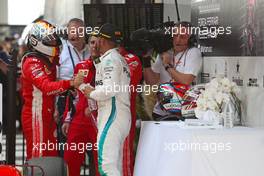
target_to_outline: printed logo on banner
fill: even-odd
[[[243,86],[244,84],[243,78],[242,77],[240,73],[240,64],[238,59],[237,61],[236,68],[236,72],[234,76],[232,78],[233,83],[234,82],[239,86]]]
[[[201,49],[206,56],[264,56],[264,51],[263,47],[264,42],[263,37],[264,31],[258,29],[263,29],[264,24],[262,19],[264,7],[264,1],[260,0],[245,0],[240,2],[239,4],[237,0],[221,1],[223,0],[203,0],[201,1],[192,1],[191,8],[191,21],[193,26],[199,27],[200,31],[198,37],[200,39],[200,43]]]
[[[258,80],[257,78],[249,78],[247,86],[250,87],[259,87]]]

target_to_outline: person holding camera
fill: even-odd
[[[74,18],[68,22],[66,31],[64,31],[66,35],[65,40],[62,40],[63,47],[59,62],[60,66],[58,68],[58,79],[61,80],[68,80],[72,79],[74,71],[75,66],[82,61],[83,61],[90,56],[89,51],[89,50],[86,46],[85,29],[85,25],[82,19]],[[61,133],[62,119],[63,113],[65,109],[65,105],[66,99],[68,92],[65,92],[65,93],[59,96],[57,102],[57,111],[55,112],[55,116],[57,119],[58,126],[57,131],[57,135],[58,141],[59,143],[63,143],[67,142],[65,136]],[[60,151],[60,156],[63,156],[63,151]]]
[[[170,82],[170,81],[179,83],[181,84],[190,85],[196,81],[198,75],[201,70],[202,64],[202,55],[200,51],[196,46],[197,40],[194,34],[191,33],[191,24],[188,22],[181,22],[176,24],[174,28],[173,43],[173,49],[162,53],[158,56],[154,64],[151,67],[151,57],[146,55],[143,59],[143,68],[144,66],[143,72],[145,83],[151,85],[156,85],[161,83]],[[154,119],[158,119],[162,117],[166,116],[170,114],[160,108],[159,103],[156,103],[152,114]]]

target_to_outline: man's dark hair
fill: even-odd
[[[192,34],[192,29],[190,32],[189,30],[189,34],[190,36],[188,42],[188,48],[197,47],[198,43],[198,41],[197,37],[193,32]],[[174,25],[178,27],[180,26],[181,27],[191,28],[190,29],[193,27],[191,23],[187,21],[182,21],[177,23]]]
[[[69,24],[73,23],[75,23],[73,22],[78,23],[82,25],[85,26],[85,25],[84,21],[78,18],[74,18],[70,19],[67,25],[68,28]]]

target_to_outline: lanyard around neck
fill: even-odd
[[[173,64],[175,67],[176,69],[179,64],[182,58],[185,53],[187,54],[187,53],[189,49],[187,49],[183,52],[182,53],[176,64],[174,62]],[[186,59],[186,55],[185,54],[184,65],[185,66]],[[175,59],[172,61],[175,62]]]
[[[67,46],[68,50],[71,60],[73,67],[74,70],[75,66],[75,65],[73,57],[71,50],[71,48],[67,42]],[[73,48],[73,50],[77,56],[79,60],[79,61],[83,61],[82,60],[79,55],[75,48]],[[83,51],[83,55],[84,57],[84,53]]]

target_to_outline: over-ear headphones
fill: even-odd
[[[192,32],[194,31],[191,30],[187,31],[191,33],[191,34],[188,40],[188,48],[197,47],[198,45],[198,39],[196,34]],[[182,21],[177,23],[176,22],[175,26],[187,27],[191,29],[192,29],[192,24],[190,22],[184,21]]]

